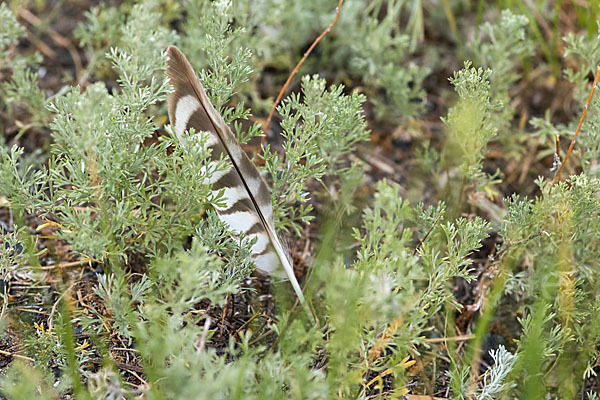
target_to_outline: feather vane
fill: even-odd
[[[168,64],[166,74],[175,90],[167,96],[169,118],[176,135],[181,139],[184,132],[192,128],[197,132],[210,132],[208,145],[212,150],[210,163],[215,163],[223,156],[230,160],[231,167],[227,170],[212,174],[207,184],[212,184],[212,191],[224,190],[225,206],[214,208],[219,218],[229,226],[232,231],[244,233],[250,238],[257,238],[251,249],[253,261],[261,271],[272,275],[288,277],[300,301],[304,301],[302,293],[293,271],[292,265],[274,229],[270,191],[258,171],[237,141],[235,136],[211,102],[187,58],[178,48],[171,45],[168,49]]]

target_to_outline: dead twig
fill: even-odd
[[[556,154],[558,159],[562,164],[563,160],[562,155],[561,156],[560,139],[560,135],[557,134],[556,137]]]
[[[136,371],[132,370],[125,370],[135,376],[143,385],[148,385],[147,381],[144,380]]]
[[[57,268],[65,268],[78,266],[82,266],[86,264],[89,264],[89,259],[82,259],[76,261],[60,263],[46,266],[42,266],[38,267],[39,269],[44,270],[49,270]]]
[[[229,293],[226,295],[225,304],[222,310],[221,324],[220,327],[220,335],[223,335],[223,328],[225,321],[225,319],[230,298],[230,294]]]
[[[24,360],[32,362],[35,361],[35,360],[29,357],[13,353],[7,352],[9,351],[0,350],[0,354],[6,356],[10,357]]]
[[[273,116],[277,106],[295,74],[296,74],[300,67],[311,53],[320,40],[331,30],[336,23],[339,17],[340,10],[343,0],[339,0],[336,8],[336,12],[335,17],[333,21],[315,40],[308,49],[292,71],[284,85],[278,95],[272,107],[271,111],[263,129],[265,134],[261,140],[261,145],[263,145]]]
[[[114,347],[110,349],[112,350],[110,351],[125,351],[130,352],[139,353],[139,350],[133,348],[121,347]]]
[[[255,313],[241,326],[234,332],[233,336],[237,336],[241,330],[245,328],[248,325],[255,319],[262,314],[260,313]]]
[[[13,310],[24,312],[35,313],[35,314],[48,315],[48,313],[41,311],[30,309],[18,307],[14,307]]]
[[[123,363],[121,362],[115,362],[116,366],[121,369],[129,372],[134,371],[139,373],[143,373],[144,372],[143,368],[140,367],[135,365]]]
[[[210,317],[207,317],[204,326],[202,334],[200,338],[199,343],[197,347],[197,352],[198,354],[202,352],[204,350],[207,338],[209,333],[209,329],[211,325],[211,321],[212,322]]]
[[[440,213],[437,217],[432,225],[428,231],[425,235],[419,242],[415,248],[413,255],[414,256],[416,255],[418,251],[421,246],[431,233],[439,221],[443,213]]]
[[[453,341],[466,341],[474,339],[476,336],[473,334],[468,334],[466,335],[462,335],[451,337],[447,337],[435,338],[425,339],[426,344],[427,343],[443,343]]]
[[[596,72],[592,87],[589,94],[586,104],[583,111],[578,125],[576,131],[559,169],[558,170],[551,184],[551,189],[560,180],[561,174],[572,151],[574,147],[575,142],[580,131],[582,125],[594,92],[597,84],[600,73],[600,66],[598,66]]]

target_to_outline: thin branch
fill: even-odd
[[[230,298],[230,294],[228,293],[227,293],[225,301],[225,304],[222,310],[222,314],[220,330],[220,335],[224,334],[223,333],[223,330],[225,319],[226,314],[229,303]]]
[[[465,335],[461,335],[452,337],[450,337],[430,338],[425,340],[426,343],[445,343],[451,341],[466,341],[471,340],[476,338],[477,337],[473,334],[469,334]]]
[[[36,361],[35,360],[29,357],[14,353],[8,352],[9,351],[0,350],[0,355],[16,358],[32,362]]]
[[[436,218],[434,222],[428,231],[425,235],[419,242],[415,248],[413,255],[414,256],[416,255],[419,249],[423,243],[429,236],[436,226],[443,214],[444,213],[440,213]]]
[[[556,154],[558,159],[561,163],[562,165],[563,159],[561,153],[560,140],[560,136],[558,133],[556,136]]]
[[[262,138],[261,145],[263,145],[273,116],[279,103],[290,83],[292,79],[299,69],[300,67],[311,53],[320,40],[331,30],[336,23],[339,17],[340,10],[343,0],[339,0],[337,5],[335,17],[333,21],[316,39],[304,54],[291,73],[288,78],[278,95],[272,107],[271,111],[263,129],[265,134]]]
[[[585,106],[578,125],[576,131],[559,169],[558,170],[552,182],[552,188],[560,179],[561,174],[572,151],[576,140],[579,133],[582,125],[594,92],[597,84],[600,73],[600,66],[598,66],[596,72],[593,84],[591,89]]]
[[[46,266],[42,266],[38,267],[39,269],[44,270],[49,270],[59,268],[66,268],[78,266],[82,266],[89,263],[90,261],[91,260],[85,258],[80,260],[69,262],[67,262],[56,264]]]
[[[204,350],[207,338],[209,333],[209,329],[212,321],[210,317],[207,317],[204,325],[203,332],[201,336],[199,341],[199,345],[197,347],[197,352],[198,354],[202,352]]]

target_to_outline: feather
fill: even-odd
[[[233,231],[246,234],[250,238],[257,238],[251,250],[253,259],[258,269],[266,273],[283,277],[287,275],[300,301],[304,301],[301,289],[295,277],[291,263],[274,229],[270,191],[258,171],[237,141],[233,133],[210,101],[201,83],[184,54],[177,47],[171,46],[168,49],[168,64],[166,74],[175,90],[167,96],[169,118],[176,134],[181,140],[183,133],[191,128],[198,132],[205,131],[211,133],[208,144],[212,150],[210,162],[215,162],[223,156],[229,160],[231,165],[229,170],[213,175],[208,183],[212,184],[212,191],[224,190],[225,207],[214,207],[219,217]]]

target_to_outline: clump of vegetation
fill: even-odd
[[[600,264],[599,99],[584,103],[600,57],[597,32],[585,15],[598,12],[596,3],[551,6],[545,2],[496,2],[484,13],[480,4],[344,0],[335,24],[314,50],[278,107],[266,139],[262,123],[290,70],[319,34],[334,21],[336,1],[189,1],[144,0],[82,9],[76,25],[60,30],[66,13],[38,2],[0,3],[0,129],[4,130],[0,150],[0,326],[1,396],[14,399],[95,398],[125,399],[246,398],[410,398],[496,399],[597,398],[600,333]],[[186,132],[178,138],[167,120],[165,98],[171,89],[164,75],[167,46],[175,44],[188,54],[210,98],[261,171],[271,190],[275,228],[285,237],[307,300],[300,306],[286,283],[254,271],[250,239],[232,235],[213,210],[225,200],[208,182],[228,166],[226,160],[212,161],[207,132]],[[588,114],[561,179],[553,179],[585,106]],[[571,110],[552,100],[561,84],[569,81]],[[34,13],[43,17],[43,25],[31,25]],[[59,54],[72,59],[60,65]]]

